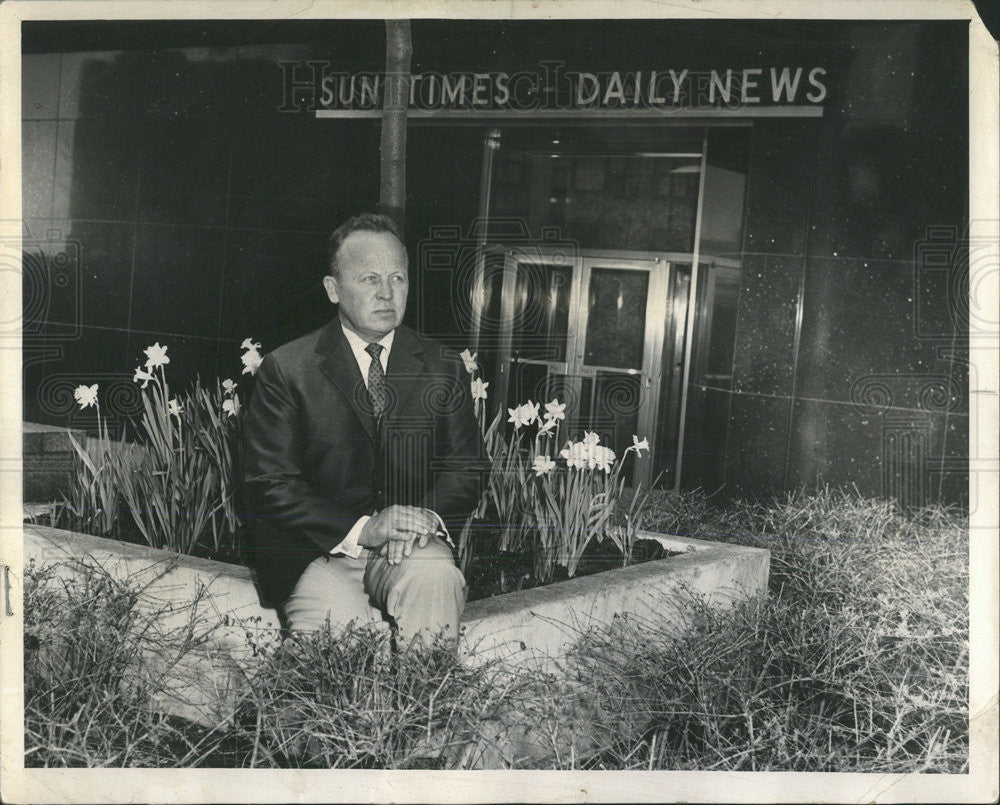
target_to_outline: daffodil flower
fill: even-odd
[[[460,355],[463,361],[466,370],[469,374],[473,374],[478,368],[478,364],[476,359],[479,353],[471,353],[467,347]]]
[[[149,382],[153,377],[152,373],[145,371],[141,366],[136,366],[133,382],[142,382],[141,388],[146,388]]]
[[[641,457],[643,451],[649,451],[649,445],[648,438],[644,438],[640,441],[636,435],[633,435],[633,445],[628,450],[635,450],[636,454]]]
[[[513,409],[508,409],[509,417],[508,422],[512,422],[516,429],[533,423],[538,417],[539,407],[539,403],[533,403],[529,400],[527,403],[520,405]]]
[[[589,446],[597,446],[600,441],[600,436],[595,432],[588,431],[584,433],[583,444]]]
[[[244,367],[241,374],[249,373],[254,376],[262,361],[262,357],[256,348],[251,348],[240,357]]]
[[[259,351],[261,347],[260,342],[254,342],[250,336],[244,339],[241,345],[241,349]]]
[[[560,404],[557,399],[554,399],[550,402],[545,404],[545,415],[547,419],[556,420],[565,420],[565,412],[566,404]]]
[[[481,379],[477,378],[471,382],[471,393],[474,401],[483,400],[484,402],[487,398],[486,389],[489,385],[488,381],[484,383]]]
[[[73,393],[75,401],[79,404],[81,410],[89,406],[99,407],[97,400],[98,384],[94,384],[90,386],[82,385],[77,386]]]
[[[161,367],[170,362],[170,358],[166,354],[168,348],[166,345],[162,346],[157,342],[153,346],[147,347],[143,353],[147,356],[146,367],[147,371],[151,370],[157,367]]]
[[[550,435],[556,426],[556,419],[546,417],[543,423],[539,425],[538,435]]]
[[[560,456],[565,459],[569,467],[577,469],[582,469],[586,467],[588,462],[586,453],[587,449],[583,442],[568,442],[565,448],[560,451]]]
[[[532,467],[537,477],[548,473],[556,467],[555,461],[545,455],[540,455],[535,457]]]
[[[225,393],[232,394],[235,390],[237,384],[233,380],[229,379],[225,379],[222,383],[222,387]]]
[[[224,400],[222,404],[222,411],[230,417],[238,415],[241,407],[238,396],[234,394],[232,398]]]
[[[616,456],[613,450],[604,446],[596,445],[593,460],[595,464],[592,464],[606,473],[610,473],[613,464]]]
[[[183,410],[183,406],[178,402],[176,398],[172,398],[168,403],[168,412],[172,415],[179,416]]]
[[[539,403],[533,403],[529,400],[525,404],[521,406],[525,420],[525,424],[530,424],[539,418]]]

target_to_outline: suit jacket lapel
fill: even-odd
[[[390,388],[390,410],[387,412],[389,416],[402,411],[407,401],[421,381],[425,379],[426,365],[422,357],[423,349],[412,331],[401,326],[396,331],[389,357],[386,375],[387,384]]]
[[[377,444],[376,426],[365,384],[352,351],[343,333],[339,318],[335,316],[321,334],[315,351],[320,358],[320,368],[342,395],[356,414],[361,424],[372,443]],[[395,348],[389,358],[395,353]]]

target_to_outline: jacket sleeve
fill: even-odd
[[[255,523],[262,527],[251,530],[280,534],[285,537],[309,540],[321,552],[328,553],[342,541],[357,520],[357,513],[341,507],[327,495],[321,495],[304,473],[303,466],[299,407],[277,363],[271,355],[266,355],[258,369],[254,391],[244,423],[243,440],[245,489]]]
[[[438,428],[438,442],[431,488],[422,504],[442,517],[449,529],[460,528],[468,516],[478,505],[483,489],[483,480],[488,472],[482,435],[474,415],[469,377],[457,355],[451,354],[446,362],[449,368],[449,383],[455,394],[452,403],[448,405]]]

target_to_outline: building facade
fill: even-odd
[[[968,504],[969,335],[968,278],[968,23],[836,21],[493,21],[413,20],[405,227],[412,271],[408,323],[456,347],[477,351],[494,407],[555,398],[565,401],[575,427],[597,430],[620,450],[638,434],[654,446],[632,480],[751,496],[825,483],[914,505],[936,501]],[[373,22],[25,23],[23,30],[24,419],[87,426],[69,391],[84,380],[116,388],[120,421],[139,403],[131,373],[149,343],[170,345],[172,384],[239,374],[238,345],[250,335],[267,350],[322,324],[331,312],[321,286],[327,234],[345,217],[378,206],[385,27]]]

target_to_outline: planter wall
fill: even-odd
[[[693,597],[702,597],[710,603],[719,606],[766,593],[769,570],[769,551],[696,539],[641,532],[642,537],[658,540],[668,551],[682,553],[670,557],[470,603],[463,618],[465,647],[476,657],[517,656],[519,661],[538,661],[551,670],[552,661],[565,653],[582,631],[596,624],[611,624],[616,617],[655,621],[659,626],[672,625],[679,631],[684,628],[685,606]]]
[[[669,558],[470,603],[463,617],[463,651],[472,663],[500,657],[550,666],[589,625],[610,623],[617,617],[664,620],[683,630],[685,602],[698,595],[719,606],[766,592],[770,554],[765,550],[671,536],[643,534],[661,541],[668,550],[684,552]],[[243,667],[252,650],[249,642],[264,644],[277,639],[280,622],[275,610],[262,606],[248,568],[187,556],[53,528],[26,524],[24,528],[24,558],[37,564],[60,563],[60,574],[74,574],[86,563],[99,565],[118,578],[130,577],[147,587],[146,606],[153,608],[163,630],[188,628],[196,637],[196,646],[169,672],[174,683],[161,704],[167,711],[212,727],[227,717],[243,682]],[[197,602],[195,621],[191,620],[190,602]]]
[[[74,452],[67,428],[24,422],[22,426],[23,472],[23,500],[28,501],[48,501],[59,498],[68,488],[69,473],[72,468]],[[81,444],[85,444],[86,434],[81,431],[73,431],[73,435]]]

